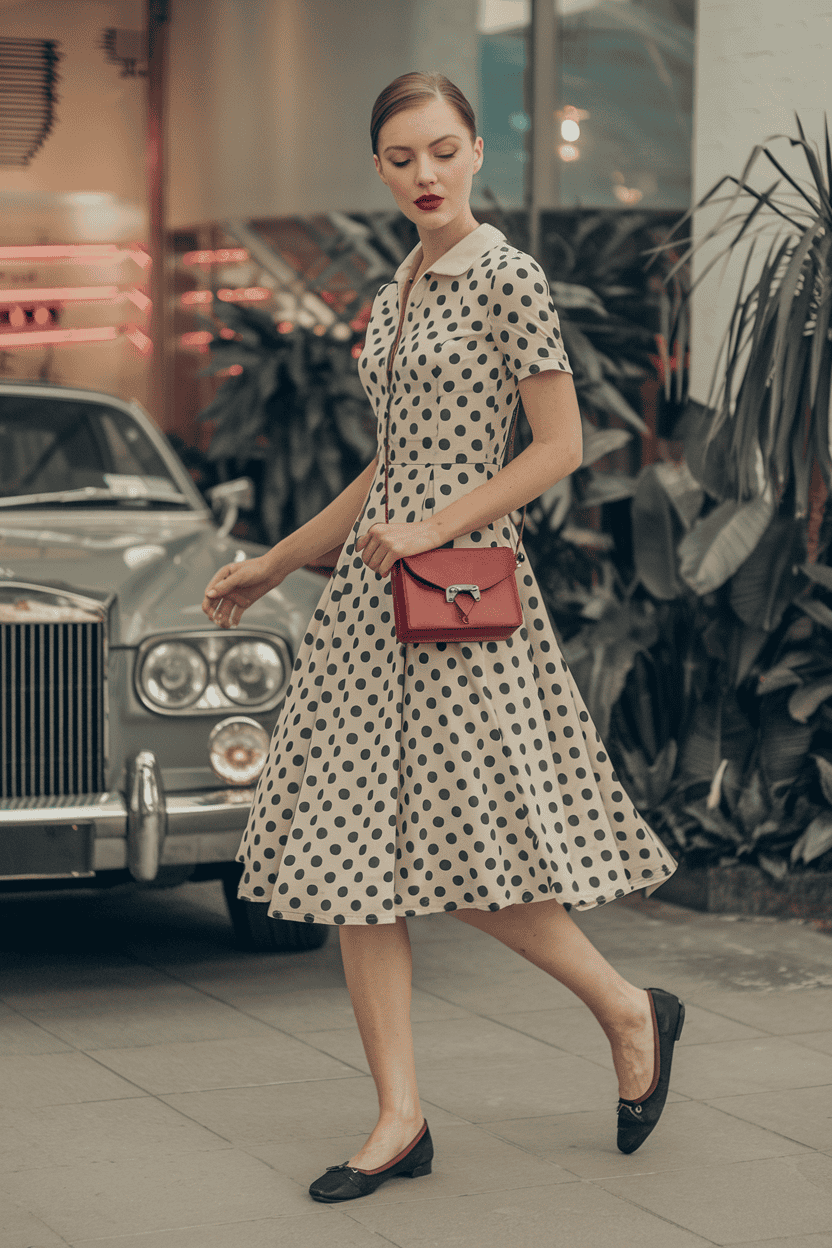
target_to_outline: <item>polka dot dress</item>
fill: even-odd
[[[501,232],[482,224],[442,257],[412,288],[388,390],[386,363],[399,323],[399,300],[417,255],[415,250],[375,299],[359,374],[377,414],[379,465],[365,503],[302,641],[237,859],[244,864],[240,896],[268,902],[274,917],[328,924],[390,923],[397,917],[468,908],[488,910],[550,898],[584,910],[665,879],[676,863],[626,798],[560,651],[527,560],[516,570],[525,623],[508,639],[490,642],[401,644],[396,640],[390,581],[365,566],[354,542],[384,516],[384,443],[388,400],[390,407],[389,522],[419,522],[492,477],[499,470],[521,379],[544,369],[571,372],[545,278],[533,259],[509,246]],[[517,531],[508,517],[454,540],[456,547],[512,546]]]

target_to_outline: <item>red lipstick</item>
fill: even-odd
[[[429,211],[437,209],[444,201],[443,197],[434,195],[426,194],[415,201],[416,206],[425,211]]]

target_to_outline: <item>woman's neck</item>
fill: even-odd
[[[470,207],[466,205],[466,210],[445,226],[438,230],[419,230],[422,252],[422,256],[416,272],[417,277],[423,272],[428,270],[447,252],[480,225],[472,215]]]

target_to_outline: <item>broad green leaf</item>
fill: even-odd
[[[813,599],[800,599],[795,604],[807,615],[817,623],[828,629],[832,630],[832,610],[824,604],[817,600]]]
[[[810,579],[821,585],[827,590],[832,591],[832,568],[824,564],[804,562],[800,564],[799,570]]]
[[[771,800],[775,801],[790,790],[803,769],[814,732],[814,727],[796,722],[790,717],[786,708],[778,705],[770,705],[769,699],[764,699],[760,705],[759,746],[759,759],[761,772],[766,782]],[[780,700],[774,699],[775,704]]]
[[[801,837],[794,844],[791,855],[791,861],[794,865],[801,860],[807,864],[815,860],[832,848],[832,811],[824,811],[810,823]]]
[[[582,467],[588,467],[604,456],[622,448],[632,439],[632,435],[628,431],[614,428],[600,429],[592,425],[587,421],[583,421],[583,450]]]
[[[686,804],[683,808],[684,812],[694,818],[704,830],[718,837],[727,843],[737,845],[741,843],[743,838],[738,828],[718,810],[708,810],[704,799],[697,802]]]
[[[788,874],[788,865],[785,860],[769,855],[759,854],[757,860],[760,867],[773,878],[779,881],[785,879]]]
[[[747,835],[751,834],[754,830],[769,815],[769,805],[759,770],[755,768],[746,782],[740,794],[737,811],[738,815]]]
[[[621,748],[621,752],[626,769],[631,779],[632,799],[635,805],[647,811],[657,808],[667,795],[675,767],[677,755],[677,746],[675,740],[670,739],[656,757],[653,763],[649,765],[641,750],[628,751]]]
[[[779,665],[761,674],[759,678],[756,691],[759,696],[763,696],[776,692],[781,689],[788,688],[802,684],[801,677],[789,667],[783,665]]]
[[[695,480],[713,497],[721,501],[728,497],[732,489],[732,481],[728,458],[732,432],[730,422],[725,421],[714,431],[714,411],[689,402],[685,420],[686,430],[684,442],[685,459]]]
[[[803,545],[804,526],[790,517],[775,516],[753,551],[737,570],[731,582],[730,593],[731,607],[747,625],[771,632],[779,626],[784,612],[792,601],[800,586],[800,581],[793,571],[793,567],[805,553]]]
[[[813,681],[798,689],[789,697],[788,708],[792,718],[800,723],[805,724],[823,702],[832,696],[832,678],[827,677],[816,681]]]
[[[686,460],[678,463],[659,461],[653,465],[655,476],[670,500],[685,530],[689,530],[695,520],[699,517],[704,501],[704,491],[692,473]]]
[[[683,591],[677,572],[676,544],[678,532],[670,499],[660,483],[656,464],[644,468],[639,475],[632,505],[633,553],[636,571],[642,583],[651,595],[662,600],[676,599]]]
[[[579,506],[585,507],[601,505],[623,500],[632,497],[636,488],[636,478],[619,473],[609,472],[597,472],[590,468],[591,477],[577,501]]]
[[[817,765],[819,777],[823,793],[826,800],[832,808],[832,763],[822,755],[814,754],[813,757]]]
[[[680,573],[687,584],[701,596],[715,590],[731,577],[754,550],[771,521],[775,510],[770,491],[745,504],[730,500],[721,504],[706,518],[697,522],[679,545]]]

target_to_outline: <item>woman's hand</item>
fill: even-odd
[[[392,566],[398,559],[434,549],[443,543],[436,526],[430,521],[392,524],[376,523],[355,543],[356,550],[361,550],[364,563],[383,577],[389,575]]]
[[[206,588],[201,610],[218,626],[226,629],[237,627],[244,611],[279,582],[264,556],[242,562],[227,564],[216,573]]]

